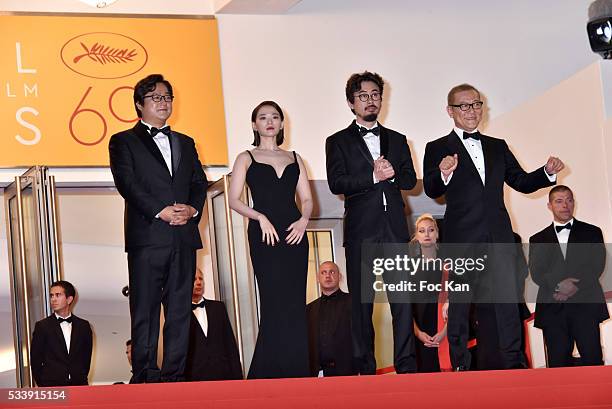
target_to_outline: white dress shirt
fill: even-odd
[[[70,344],[72,327],[72,323],[71,323],[64,321],[60,323],[60,327],[62,331],[64,339],[68,353],[70,352]],[[71,317],[71,314],[65,317],[60,317],[56,312],[55,314],[56,318],[67,318]]]
[[[463,144],[467,151],[478,172],[484,186],[485,183],[485,166],[484,157],[481,140],[477,140],[473,138],[463,138],[465,131],[455,127],[454,130]],[[477,131],[471,132],[473,133],[478,132]]]
[[[465,139],[463,138],[464,130],[454,127],[454,131],[457,135],[467,151],[475,166],[477,170],[483,184],[485,184],[485,170],[484,157],[481,140],[477,140],[472,138]],[[450,174],[446,180],[441,171],[441,175],[444,185],[448,185],[453,176],[454,172]],[[470,133],[478,132],[476,130]]]
[[[158,147],[163,157],[171,176],[172,174],[172,167],[171,150],[169,137],[160,131],[159,133],[152,137],[154,142]],[[149,132],[153,126],[141,120],[142,123],[148,128]],[[161,129],[167,126],[165,123],[163,126],[157,129]]]
[[[477,170],[483,185],[485,184],[485,163],[481,140],[477,140],[473,138],[463,138],[465,130],[455,127],[453,129],[464,146]],[[544,165],[543,169],[546,176],[552,182],[556,182],[556,174],[552,175],[547,174]],[[446,181],[441,171],[441,177],[445,185],[449,184],[454,173],[451,173]],[[472,132],[468,132],[468,134],[477,132],[477,130]]]
[[[172,166],[172,157],[169,137],[163,133],[159,132],[152,138],[158,147],[162,155],[171,176],[173,175]],[[149,133],[153,126],[141,120],[141,123],[145,125],[148,129]],[[197,210],[192,217],[193,218],[198,216],[199,212]],[[168,125],[164,124],[160,129],[164,128]],[[154,217],[158,218],[161,212]]]
[[[205,307],[197,307],[192,311],[196,318],[205,336],[207,336],[208,325],[206,309]],[[204,298],[203,296],[200,301],[198,303],[205,299]]]
[[[363,138],[374,161],[380,157],[380,136],[375,134],[369,131]],[[370,128],[364,126],[359,124],[357,125],[361,128],[364,128],[370,130],[379,126],[378,122],[376,122],[375,125]]]
[[[570,222],[572,228],[574,220],[573,218],[566,223],[558,223],[557,221],[553,221],[553,227],[557,236],[558,241],[564,258],[566,257],[567,245],[569,237],[571,231],[568,229],[564,229],[557,233],[556,226],[563,226]]]

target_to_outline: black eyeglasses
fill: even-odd
[[[160,102],[162,99],[166,101],[167,102],[171,102],[174,98],[174,96],[172,95],[164,95],[154,94],[152,95],[144,96],[143,99],[146,98],[150,98],[155,102]]]
[[[360,101],[365,102],[366,102],[370,99],[374,101],[377,101],[381,99],[381,93],[375,91],[370,94],[364,93],[363,93],[356,95]]]
[[[463,104],[449,105],[449,106],[453,107],[458,108],[462,111],[469,111],[471,107],[473,110],[478,110],[482,109],[483,103],[482,101],[477,101],[470,104],[464,103]]]

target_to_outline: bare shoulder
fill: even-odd
[[[297,162],[301,164],[303,164],[303,160],[300,154],[296,152],[295,153],[295,157],[297,158]],[[292,155],[293,157],[293,152]]]
[[[242,160],[242,161],[246,160],[250,160],[250,155],[248,150],[242,151],[244,152],[239,153],[236,159],[236,161]]]
[[[251,163],[251,157],[248,152],[249,151],[244,151],[237,155],[235,162],[234,163],[234,167],[244,167],[244,168],[248,167]]]

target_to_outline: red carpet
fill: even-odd
[[[190,408],[215,409],[238,408],[295,409],[328,408],[423,408],[427,407],[460,409],[485,408],[612,408],[612,367],[581,367],[576,368],[516,370],[408,375],[391,375],[318,379],[314,378],[162,384],[93,386],[68,388],[69,398],[67,402],[11,402],[7,404],[5,395],[0,402],[0,408],[84,408],[175,409]]]

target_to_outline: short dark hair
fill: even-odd
[[[260,109],[265,106],[270,106],[277,110],[279,114],[282,122],[284,120],[284,114],[280,106],[276,102],[269,100],[262,102],[256,106],[252,112],[251,118],[251,122],[255,124],[257,115]],[[279,147],[284,141],[284,128],[281,128],[279,132],[276,137],[276,143]],[[253,131],[254,135],[254,140],[252,144],[254,146],[259,146],[261,142],[261,139],[258,131],[254,129]]]
[[[475,87],[469,84],[465,83],[463,83],[452,88],[449,92],[447,96],[447,105],[450,106],[454,104],[454,97],[457,93],[465,91],[474,91],[478,94],[480,99],[480,91]]]
[[[164,84],[167,88],[170,94],[173,95],[173,90],[170,82],[165,79],[162,74],[152,74],[142,79],[135,85],[134,90],[133,98],[136,111],[139,118],[141,118],[142,114],[141,110],[137,107],[137,103],[143,106],[144,102],[144,98],[146,94],[153,91],[158,83]]]
[[[132,340],[130,339],[128,339],[125,344],[126,344],[126,347],[131,345],[132,344]]]
[[[355,73],[351,75],[346,84],[345,92],[347,100],[352,104],[354,104],[355,98],[354,94],[361,90],[361,84],[368,81],[373,82],[377,85],[380,91],[381,96],[383,95],[384,87],[384,81],[380,75],[376,73],[374,73],[367,71],[362,72],[364,73]],[[350,110],[355,113],[353,109]]]
[[[50,287],[59,287],[63,288],[66,298],[71,297],[75,297],[76,293],[75,287],[69,282],[64,280],[59,280],[52,283]]]
[[[573,192],[568,186],[564,185],[558,185],[554,187],[549,191],[548,198],[549,203],[551,202],[552,198],[552,196],[556,193],[569,191],[572,195],[573,198]]]

